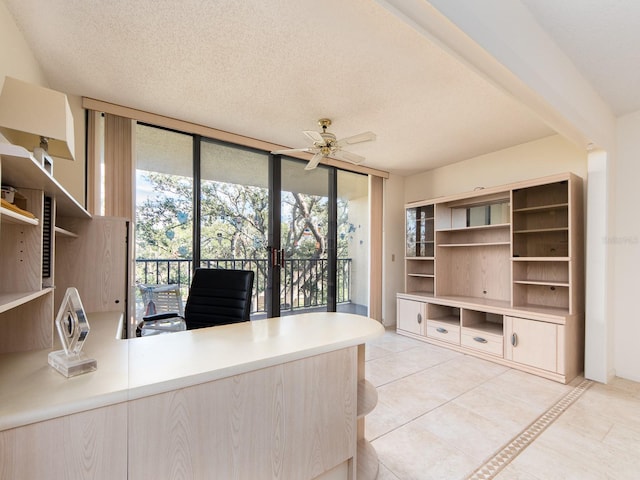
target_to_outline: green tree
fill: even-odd
[[[201,245],[201,259],[225,259],[234,260],[267,258],[268,212],[268,190],[263,188],[212,181],[203,181],[201,185]],[[191,178],[152,172],[144,172],[139,176],[152,192],[137,205],[136,222],[136,257],[146,259],[192,259],[193,186]],[[328,210],[328,198],[296,192],[291,193],[283,192],[282,247],[287,259],[307,259],[318,260],[327,258]],[[301,261],[302,268],[291,271],[283,294],[283,298],[289,298],[292,291],[303,295],[303,304],[308,305],[315,298],[324,303],[327,298],[318,298],[318,291],[326,292],[326,262],[321,263],[322,269],[311,267],[319,265]],[[344,201],[338,204],[338,225],[343,231],[348,217],[348,206]],[[267,275],[265,262],[258,262],[251,265],[236,265],[231,268],[257,268],[263,279]],[[338,257],[347,255],[347,238],[338,238]],[[181,278],[172,280],[188,284],[188,279]]]

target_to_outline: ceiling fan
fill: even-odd
[[[303,131],[303,134],[312,142],[312,146],[305,148],[279,150],[270,152],[274,154],[285,154],[295,152],[305,152],[314,153],[314,155],[305,167],[305,170],[311,170],[317,167],[322,158],[330,157],[339,160],[347,161],[351,163],[358,164],[365,160],[365,157],[346,151],[342,150],[342,146],[375,140],[376,136],[373,132],[365,132],[338,140],[333,133],[327,132],[327,128],[332,124],[331,120],[327,118],[323,118],[317,121],[322,128],[322,132],[310,131]]]

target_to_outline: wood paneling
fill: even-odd
[[[130,402],[129,419],[129,478],[175,479],[180,478],[209,478],[292,479],[301,480],[314,478],[355,456],[356,437],[357,369],[356,347],[341,350]]]
[[[19,306],[11,309],[0,314],[0,323],[3,332],[0,336],[0,353],[14,352],[50,348],[53,344],[53,291],[49,292]]]
[[[0,479],[22,479],[109,480],[132,478],[127,476],[126,447],[127,425],[127,408],[125,404],[110,406],[0,432]],[[151,478],[142,476],[137,478]]]
[[[55,308],[58,309],[67,287],[77,287],[86,312],[124,311],[126,303],[127,224],[125,218],[95,217],[91,220],[85,220],[69,218],[59,219],[60,226],[78,235],[78,238],[62,237],[57,239],[56,266],[56,283]]]

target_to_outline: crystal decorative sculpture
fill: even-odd
[[[97,370],[97,360],[88,357],[81,350],[90,330],[89,325],[77,288],[69,287],[66,292],[56,318],[55,323],[62,345],[64,349],[49,353],[48,363],[66,377],[70,377]]]

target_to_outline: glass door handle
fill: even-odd
[[[281,253],[282,255],[282,259],[284,256],[284,252],[276,248],[272,247],[267,247],[270,251],[271,257],[271,263],[273,267],[277,267],[281,266]]]

